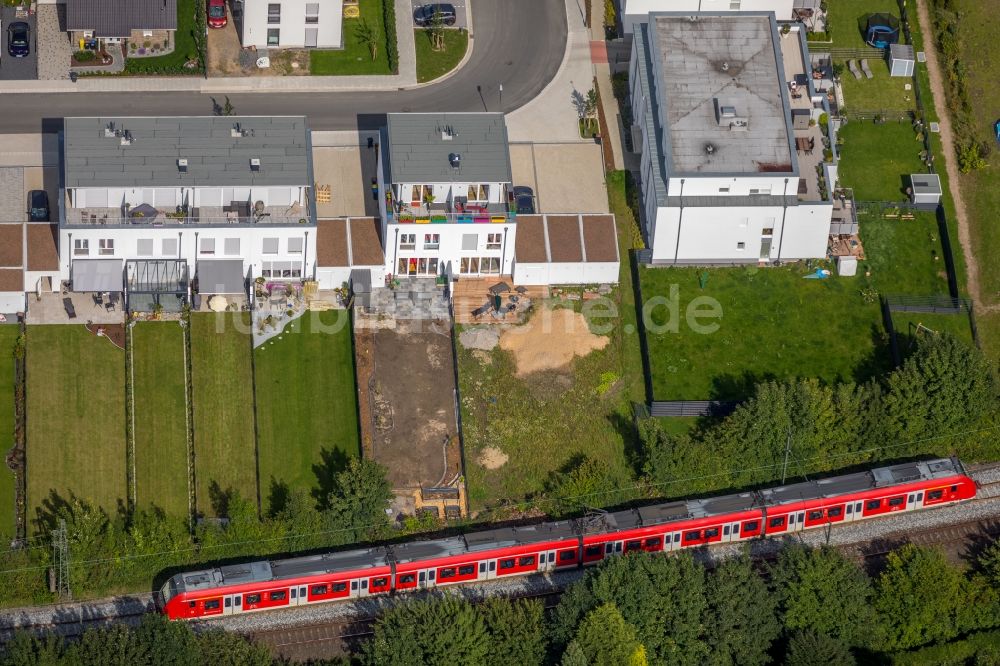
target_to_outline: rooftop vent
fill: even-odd
[[[117,133],[120,138],[120,145],[124,146],[131,145],[134,141],[133,136],[129,130],[121,130]]]
[[[115,128],[114,122],[109,122],[104,130],[104,134],[105,138],[109,138],[117,136]]]
[[[250,167],[251,171],[260,172],[261,162],[260,158],[250,158]]]
[[[715,145],[711,143],[705,143],[703,147],[705,154],[710,156],[714,154],[717,149]]]
[[[728,72],[730,68],[730,66],[728,62],[723,62],[720,67],[721,71],[724,72]]]
[[[243,129],[241,123],[236,122],[231,129],[231,138],[238,138],[250,136],[253,136],[253,129]]]
[[[732,101],[716,98],[714,102],[717,124],[721,127],[727,128],[733,131],[742,130],[744,131],[748,129],[748,119],[739,113],[737,106]]]
[[[450,153],[448,157],[450,164],[453,169],[457,169],[460,167],[461,159],[461,155],[457,153]]]
[[[453,139],[456,133],[455,132],[453,126],[448,125],[439,128],[440,130],[442,140],[449,141]]]
[[[179,158],[177,161],[178,170],[182,173],[187,173],[188,169],[188,160],[185,158]]]

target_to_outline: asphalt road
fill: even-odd
[[[361,92],[326,94],[308,93],[297,95],[275,93],[231,94],[230,99],[238,115],[307,115],[312,128],[320,130],[369,129],[382,126],[386,112],[513,110],[533,99],[555,75],[562,60],[567,40],[566,10],[563,0],[476,0],[473,10],[475,48],[469,62],[453,76],[438,84],[416,89],[396,92]],[[75,94],[10,94],[0,96],[0,115],[5,133],[33,133],[60,130],[62,117],[97,115],[207,115],[213,111],[211,95],[202,93]],[[498,89],[503,82],[502,109]]]

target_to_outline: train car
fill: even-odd
[[[764,490],[760,493],[765,509],[765,535],[792,533],[842,522],[849,522],[882,516],[894,512],[911,511],[973,499],[976,493],[975,481],[968,477],[957,458],[907,463],[824,479],[805,482]]]
[[[159,601],[162,611],[173,620],[237,614],[334,601],[386,593],[391,590],[392,568],[385,547],[269,561],[259,561],[179,574],[172,577],[161,588]]]

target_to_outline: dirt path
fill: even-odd
[[[942,71],[933,37],[932,25],[927,0],[916,0],[918,18],[921,30],[925,36],[927,64],[933,100],[939,116],[940,132],[945,160],[945,167],[949,183],[949,187],[955,206],[959,241],[966,260],[967,284],[969,293],[978,312],[1000,311],[1000,304],[987,305],[983,302],[978,277],[978,264],[972,243],[966,206],[960,187],[960,174],[958,166],[950,117],[946,109],[939,108],[937,101],[945,99],[946,93]]]

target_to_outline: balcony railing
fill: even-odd
[[[109,225],[124,226],[179,226],[188,225],[205,226],[292,224],[309,223],[311,215],[303,208],[291,212],[288,206],[266,206],[259,210],[225,210],[221,207],[210,207],[189,209],[179,212],[159,210],[147,210],[137,213],[133,210],[128,212],[120,208],[67,208],[66,213],[66,223],[70,225],[93,226]]]

